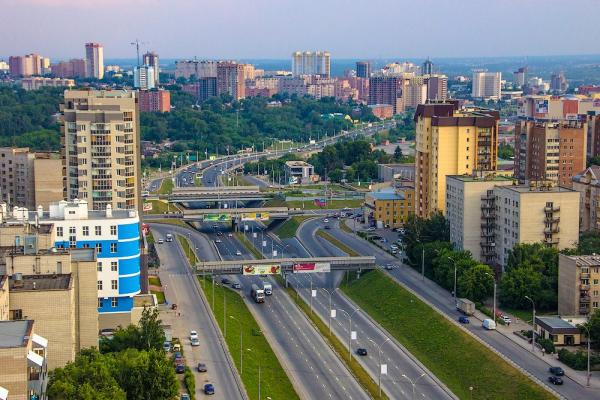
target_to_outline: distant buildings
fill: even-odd
[[[404,105],[402,97],[402,91],[403,79],[399,76],[374,75],[369,78],[369,90],[368,105],[377,105],[384,104],[392,106],[393,113],[397,114],[404,111]]]
[[[318,75],[325,78],[330,78],[330,53],[326,51],[318,51],[312,52],[308,51],[300,52],[302,51],[297,51],[292,54],[292,75],[295,77],[305,75]]]
[[[150,90],[139,90],[139,104],[140,112],[171,112],[170,103],[170,93],[168,90],[158,89],[154,89]]]
[[[501,96],[501,84],[502,76],[501,72],[496,72],[474,71],[472,78],[472,92],[471,96],[476,99],[491,100],[499,100]]]
[[[51,74],[56,77],[63,78],[84,78],[86,75],[86,61],[83,59],[70,59],[72,60],[60,62],[56,64],[51,65]]]
[[[28,77],[34,75],[42,75],[48,71],[50,62],[49,59],[37,54],[30,54],[23,56],[9,56],[9,72],[12,77]]]
[[[556,74],[552,74],[550,82],[550,91],[555,94],[563,94],[566,92],[568,88],[568,84],[565,76],[563,72],[560,72]]]
[[[135,91],[117,90],[110,91],[88,90],[66,90],[64,96],[64,103],[61,107],[63,117],[62,130],[64,137],[63,159],[66,170],[67,199],[86,200],[92,210],[104,210],[109,205],[114,209],[139,209],[140,205],[139,193],[140,189],[139,174],[140,163],[139,132],[139,101]]]
[[[217,63],[217,95],[226,94],[224,93],[231,95],[236,101],[245,97],[244,64],[239,64],[232,61],[225,61]]]
[[[361,78],[369,78],[371,74],[371,65],[369,61],[358,61],[356,64],[356,77]]]
[[[103,46],[98,43],[85,43],[86,59],[86,77],[90,78],[103,79],[104,75],[104,65]]]
[[[592,165],[589,168],[573,176],[573,189],[580,193],[580,231],[586,231],[596,230],[600,232],[600,166]]]
[[[559,254],[558,289],[558,313],[561,315],[579,315],[588,316],[594,313],[600,306],[600,256],[595,255],[571,256]]]
[[[193,76],[198,79],[209,77],[217,78],[217,67],[218,61],[209,61],[205,60],[201,61],[197,60],[180,60],[175,63],[176,67],[175,72],[175,78],[182,78],[189,79]]]
[[[154,52],[148,52],[143,55],[143,60],[142,64],[148,66],[152,67],[154,71],[154,78],[153,87],[158,87],[160,79],[159,78],[160,73],[159,58],[158,54]]]
[[[21,87],[26,90],[37,90],[43,87],[65,87],[69,88],[75,86],[75,82],[73,79],[59,78],[35,77],[27,77],[22,79],[21,80]]]
[[[415,204],[417,216],[427,217],[437,210],[445,212],[446,176],[468,174],[475,172],[494,172],[497,167],[497,144],[499,111],[477,108],[458,108],[457,101],[423,103],[418,106],[414,117],[416,124],[415,192],[416,196]]]
[[[134,86],[139,89],[144,90],[154,89],[156,84],[156,71],[153,66],[144,65],[134,67]]]
[[[374,116],[380,119],[388,119],[393,117],[394,113],[393,107],[392,105],[384,104],[375,104],[367,106],[371,109],[371,110]]]
[[[284,171],[285,177],[287,182],[291,184],[303,184],[312,183],[312,179],[314,175],[314,167],[310,164],[303,161],[287,161],[284,166]]]
[[[434,65],[432,61],[428,58],[423,62],[421,73],[424,75],[432,75],[434,72]]]
[[[527,67],[522,67],[517,70],[517,71],[513,72],[513,77],[514,85],[518,88],[522,88],[525,84],[527,81]]]

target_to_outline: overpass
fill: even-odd
[[[224,261],[212,261],[200,262],[194,266],[195,273],[200,275],[208,273],[215,274],[238,274],[249,275],[291,273],[313,273],[337,271],[359,271],[365,269],[376,269],[375,256],[359,256],[357,257],[324,257],[302,258],[260,259]]]
[[[210,202],[233,201],[243,201],[266,200],[272,198],[274,194],[261,192],[259,186],[233,186],[229,187],[195,187],[173,188],[172,193],[162,197],[171,202],[190,202],[195,201]]]
[[[284,219],[289,217],[289,209],[286,207],[263,207],[261,208],[234,208],[212,209],[192,209],[183,211],[182,217],[184,221],[209,221],[220,222],[241,221],[265,221],[271,219]]]

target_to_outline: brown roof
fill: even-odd
[[[72,283],[71,274],[49,274],[47,275],[22,275],[22,279],[20,282],[15,280],[15,275],[11,276],[9,283],[10,291],[34,291],[63,290],[67,290],[71,288]]]

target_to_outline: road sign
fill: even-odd
[[[231,214],[223,213],[221,214],[206,214],[202,217],[204,221],[215,222],[226,222],[231,220]]]
[[[332,318],[336,318],[336,309],[332,309],[331,311],[330,309],[331,313],[330,315],[331,317]]]

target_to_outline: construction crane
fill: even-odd
[[[136,46],[137,58],[137,65],[139,68],[140,64],[140,45],[144,45],[148,43],[142,42],[141,42],[137,39],[129,44]]]

